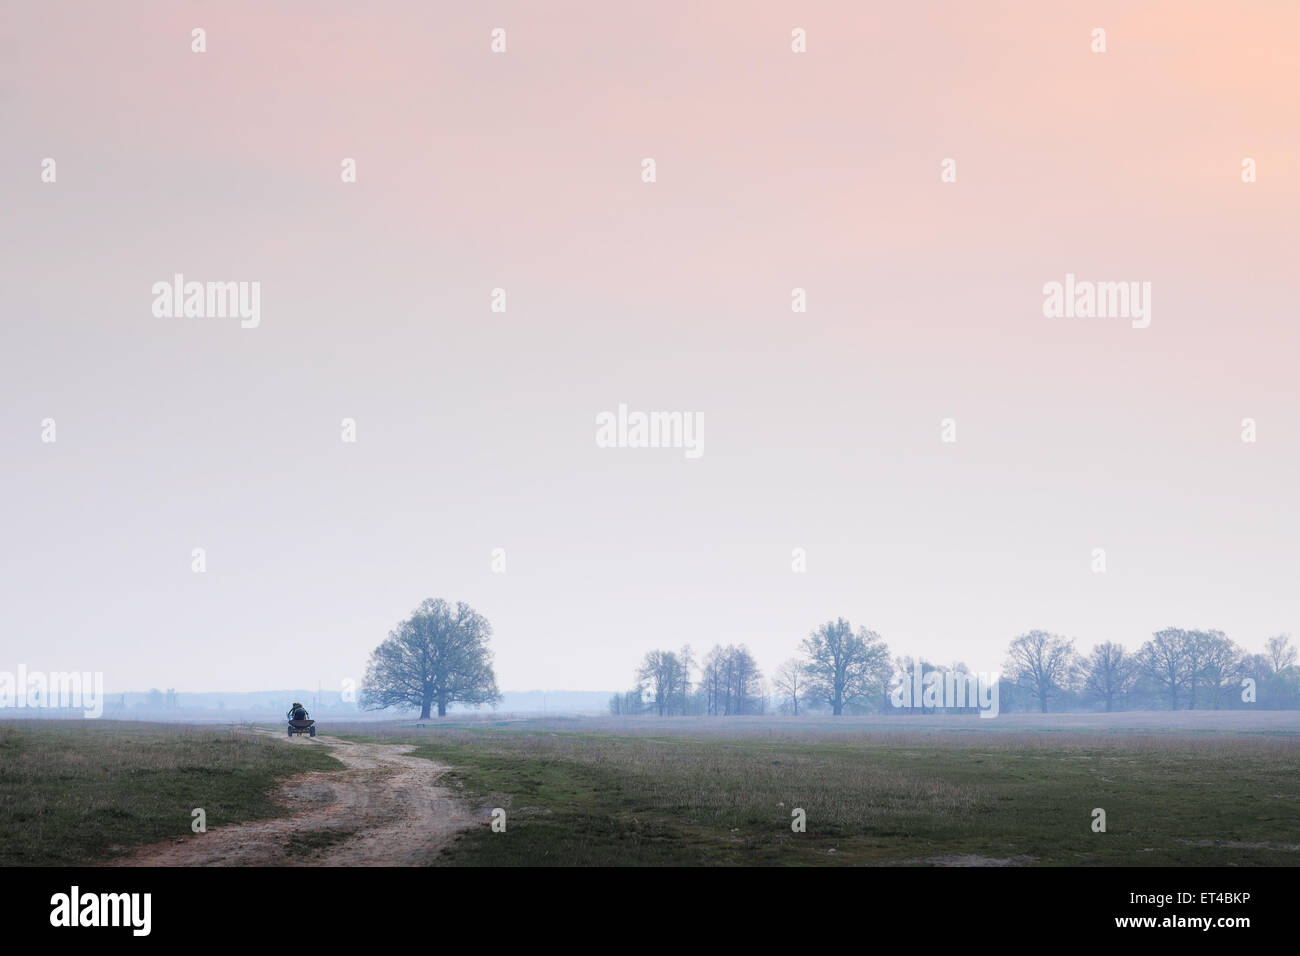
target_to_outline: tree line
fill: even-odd
[[[1269,638],[1262,652],[1249,653],[1220,631],[1173,628],[1159,630],[1133,651],[1116,642],[1104,642],[1080,653],[1073,639],[1035,629],[1011,640],[997,686],[1000,711],[1046,712],[1230,708],[1294,709],[1300,706],[1300,668],[1296,665],[1297,651],[1287,634]],[[637,669],[633,688],[610,699],[611,714],[698,715],[723,716],[747,714],[820,712],[833,714],[962,712],[957,708],[928,707],[895,708],[888,699],[897,673],[972,675],[964,663],[936,664],[924,658],[893,655],[881,635],[839,618],[816,627],[799,645],[797,655],[778,666],[766,679],[745,644],[717,645],[697,664],[692,648],[648,651]]]
[[[1300,707],[1300,673],[1296,648],[1284,633],[1268,639],[1262,652],[1250,653],[1218,630],[1167,628],[1156,632],[1133,651],[1116,642],[1101,643],[1082,654],[1072,639],[1035,629],[1011,640],[997,686],[999,712],[1036,710],[1042,712],[1231,708],[1291,709]],[[648,651],[637,670],[634,688],[609,700],[613,714],[733,716],[777,712],[898,713],[889,696],[899,674],[974,676],[964,663],[938,664],[923,658],[893,655],[881,635],[838,618],[818,626],[798,645],[798,655],[782,663],[768,679],[745,644],[717,645],[698,662],[691,648]],[[451,705],[493,705],[500,700],[488,644],[493,630],[486,619],[466,603],[430,599],[421,603],[371,654],[358,702],[364,709],[416,708],[422,717],[443,716]],[[932,713],[946,708],[922,704],[902,709],[902,713]],[[947,713],[974,709],[949,706]]]

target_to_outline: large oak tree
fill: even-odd
[[[808,678],[808,696],[820,698],[830,705],[833,715],[840,716],[846,705],[870,706],[874,698],[882,696],[888,675],[889,650],[880,635],[861,627],[855,632],[844,618],[827,622],[812,632],[801,644],[805,658],[805,671]]]
[[[490,623],[467,604],[459,601],[454,609],[440,598],[425,600],[406,621],[401,622],[371,654],[359,701],[364,709],[375,710],[391,707],[419,707],[421,718],[428,718],[435,703],[438,716],[445,716],[450,703],[491,704],[500,700],[487,643],[492,633]]]

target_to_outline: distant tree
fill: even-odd
[[[1288,635],[1278,635],[1266,642],[1266,652],[1243,656],[1239,677],[1250,677],[1255,681],[1258,695],[1257,700],[1271,709],[1292,708],[1300,705],[1300,669],[1295,665],[1296,649],[1291,647]]]
[[[728,646],[728,655],[731,665],[731,680],[734,714],[744,714],[760,708],[762,697],[762,674],[754,658],[744,644],[734,647]]]
[[[612,695],[609,702],[609,709],[612,716],[629,716],[638,715],[645,710],[641,687],[637,687],[626,692]]]
[[[676,654],[670,651],[654,650],[647,653],[637,673],[639,685],[652,701],[658,715],[662,717],[671,712],[680,694],[680,686],[682,682],[682,669],[680,660]]]
[[[723,646],[717,645],[710,651],[705,660],[702,679],[706,693],[706,712],[711,715],[736,715],[752,711],[761,693],[760,684],[762,675],[752,655],[743,644]]]
[[[695,662],[690,644],[683,646],[678,653],[678,658],[680,674],[678,682],[680,703],[680,714],[689,714],[692,684],[692,674],[695,667]]]
[[[772,681],[774,689],[782,705],[789,703],[793,715],[798,716],[800,702],[807,695],[807,677],[805,668],[801,661],[795,657],[783,663],[777,670]]]
[[[1289,635],[1281,634],[1269,639],[1266,644],[1266,652],[1269,658],[1274,673],[1281,671],[1295,663],[1297,656],[1297,649],[1291,645]]]
[[[1241,674],[1243,658],[1242,650],[1220,631],[1197,632],[1199,668],[1199,682],[1212,692],[1214,709],[1219,709],[1225,691],[1238,682]]]
[[[1139,654],[1142,671],[1169,697],[1171,710],[1178,710],[1179,691],[1189,686],[1191,666],[1188,650],[1190,639],[1187,631],[1176,628],[1166,628],[1153,634],[1152,639],[1144,644]]]
[[[1188,693],[1188,709],[1196,709],[1198,688],[1205,683],[1205,671],[1212,648],[1211,632],[1195,630],[1185,630],[1183,634],[1183,650],[1186,668],[1186,686]]]
[[[374,710],[392,706],[420,708],[420,718],[428,718],[436,703],[438,716],[445,716],[450,703],[491,704],[500,700],[487,643],[491,635],[491,624],[467,604],[459,601],[454,610],[442,599],[425,600],[406,621],[401,622],[371,654],[359,699],[363,709]]]
[[[1253,679],[1257,685],[1262,684],[1275,673],[1272,660],[1268,654],[1258,653],[1243,656],[1240,669],[1241,676]]]
[[[1000,674],[997,685],[998,691],[999,713],[1028,712],[1032,710],[1032,701],[1023,687],[1016,682]]]
[[[1300,708],[1300,667],[1289,665],[1267,678],[1265,689],[1260,692],[1260,701],[1267,700],[1269,709]]]
[[[702,669],[702,686],[706,700],[706,713],[711,716],[724,714],[727,678],[724,668],[724,653],[721,646],[715,646],[705,657]]]
[[[801,644],[805,657],[804,664],[808,678],[808,693],[826,701],[835,716],[842,715],[845,705],[851,702],[862,702],[869,698],[883,694],[889,671],[889,650],[882,638],[877,634],[860,627],[856,633],[845,619],[839,618],[819,626]]]
[[[1011,641],[1006,670],[1011,679],[1024,688],[1038,705],[1040,712],[1047,713],[1049,700],[1072,687],[1079,669],[1072,640],[1035,629]]]
[[[721,646],[716,646],[706,654],[702,669],[701,684],[706,703],[705,713],[711,716],[722,714],[724,692],[725,676],[723,668],[723,654]]]
[[[1240,656],[1239,649],[1219,630],[1179,630],[1170,639],[1173,651],[1178,654],[1182,680],[1180,686],[1186,689],[1188,709],[1196,709],[1198,700],[1198,691],[1202,688],[1212,689],[1217,707],[1219,692],[1225,681],[1232,677]],[[1169,686],[1168,673],[1161,681]],[[1167,648],[1161,653],[1167,654],[1171,648]],[[1167,672],[1168,660],[1163,665]]]
[[[1095,647],[1083,666],[1085,692],[1094,699],[1103,703],[1106,711],[1111,712],[1116,701],[1122,699],[1130,690],[1137,676],[1137,665],[1132,655],[1126,653],[1121,644],[1106,642]]]

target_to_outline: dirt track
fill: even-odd
[[[411,747],[392,744],[360,744],[323,736],[282,741],[287,746],[325,746],[348,769],[299,775],[286,781],[277,792],[276,801],[300,808],[287,817],[216,828],[172,842],[147,846],[112,865],[139,866],[415,866],[428,864],[457,833],[484,820],[436,782],[448,767],[407,754]]]

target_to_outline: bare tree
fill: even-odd
[[[1035,629],[1015,639],[1010,643],[1007,672],[1011,679],[1028,691],[1031,697],[1039,703],[1040,712],[1047,713],[1049,699],[1073,687],[1078,670],[1077,659],[1072,640]]]
[[[1238,681],[1242,671],[1243,657],[1241,649],[1220,631],[1198,632],[1200,682],[1213,692],[1214,709],[1219,709],[1224,691]]]
[[[723,662],[723,652],[721,646],[715,646],[707,655],[703,666],[702,681],[706,703],[706,713],[711,716],[722,714],[722,702],[724,677],[722,672]]]
[[[792,658],[783,663],[777,670],[772,680],[774,690],[780,696],[782,705],[788,702],[791,706],[793,716],[798,716],[799,704],[806,694],[807,677],[804,666],[797,658]]]
[[[743,644],[724,647],[717,645],[709,653],[704,663],[703,682],[706,690],[707,712],[712,715],[727,715],[742,714],[753,709],[760,694],[761,673],[752,655]]]
[[[1224,679],[1231,676],[1231,668],[1238,654],[1236,647],[1220,630],[1188,630],[1182,632],[1182,645],[1185,668],[1185,683],[1188,690],[1188,709],[1196,709],[1199,689],[1208,685],[1214,689],[1217,703],[1218,691]]]
[[[730,645],[726,648],[727,672],[729,676],[728,713],[743,714],[752,711],[757,701],[761,696],[761,673],[754,658],[744,644],[738,646]]]
[[[678,682],[681,708],[680,712],[684,715],[688,714],[691,689],[692,685],[691,680],[695,662],[690,645],[683,645],[678,655],[680,674]]]
[[[620,694],[615,694],[610,698],[609,707],[611,715],[618,716],[636,715],[641,713],[645,710],[642,690],[640,686]]]
[[[1084,666],[1084,686],[1089,695],[1104,703],[1106,712],[1111,712],[1117,699],[1123,698],[1131,688],[1137,676],[1137,667],[1133,656],[1126,653],[1121,644],[1107,642],[1094,647]]]
[[[1253,678],[1257,684],[1261,684],[1269,677],[1275,673],[1271,657],[1267,654],[1258,653],[1243,656],[1240,668],[1241,676]]]
[[[821,625],[802,641],[809,693],[827,701],[836,717],[841,715],[846,704],[865,704],[873,696],[882,694],[888,677],[889,651],[883,639],[876,633],[860,627],[855,634],[847,620],[839,618]]]
[[[1177,628],[1166,628],[1153,634],[1152,639],[1145,643],[1139,653],[1142,671],[1169,694],[1171,710],[1178,710],[1179,691],[1189,685],[1190,677],[1190,663],[1187,651],[1189,641],[1188,632]]]
[[[1212,649],[1211,632],[1188,630],[1184,632],[1183,648],[1186,661],[1186,684],[1188,691],[1188,709],[1196,709],[1198,687],[1204,683],[1206,665]]]
[[[651,697],[658,716],[664,716],[670,712],[679,694],[679,685],[681,678],[681,667],[679,659],[676,654],[670,651],[655,650],[647,653],[637,673],[638,685]]]
[[[1297,655],[1297,649],[1291,645],[1289,635],[1282,634],[1272,637],[1267,641],[1266,648],[1274,673],[1281,671],[1295,663]]]

